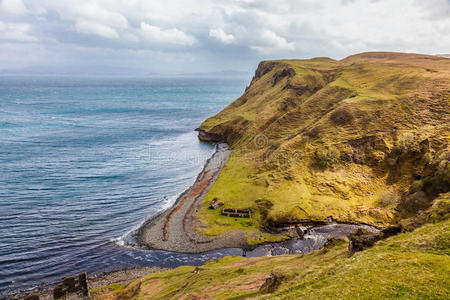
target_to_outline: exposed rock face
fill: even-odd
[[[273,85],[275,85],[281,80],[286,77],[288,78],[292,77],[296,75],[296,73],[294,69],[290,67],[287,67],[275,73],[274,76]]]
[[[224,142],[224,139],[222,135],[214,133],[207,132],[203,130],[199,129],[196,129],[197,132],[198,130],[198,137],[201,141],[208,142]]]
[[[89,291],[87,283],[87,274],[83,272],[76,276],[68,276],[63,278],[63,282],[55,287],[53,291],[53,297],[56,299],[62,298],[69,294],[77,293],[82,297],[89,298]]]
[[[260,288],[260,292],[263,293],[273,293],[283,281],[284,277],[283,275],[272,272],[266,279],[263,284]]]
[[[362,251],[367,248],[372,247],[375,243],[377,241],[381,239],[382,238],[381,234],[377,233],[370,233],[362,229],[358,229],[358,231],[350,238],[348,254],[349,257],[353,255],[356,252]]]
[[[361,228],[359,228],[355,234],[350,237],[348,254],[350,258],[355,252],[362,251],[373,246],[378,241],[389,237],[397,234],[401,232],[401,226],[390,226],[378,232],[369,232]]]
[[[277,62],[269,61],[262,61],[264,62],[260,62],[255,72],[254,80],[260,78],[271,71],[277,64]]]

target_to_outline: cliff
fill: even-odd
[[[251,239],[264,239],[258,233],[262,226],[274,226],[306,220],[323,220],[329,216],[344,222],[360,222],[383,226],[396,222],[430,206],[434,198],[440,193],[449,191],[450,181],[450,128],[450,59],[435,56],[395,53],[374,52],[354,55],[338,61],[327,58],[300,60],[265,61],[260,63],[250,84],[243,95],[215,116],[208,119],[199,127],[199,138],[208,141],[227,141],[234,150],[232,155],[217,181],[204,200],[205,208],[197,214],[203,224],[200,228],[204,233],[214,235],[236,229],[246,231]],[[232,221],[206,208],[213,198],[219,198],[228,208],[250,208],[256,213],[253,222]]]
[[[165,272],[150,274],[125,285],[112,284],[92,291],[92,299],[275,299],[318,299],[333,298],[346,299],[449,298],[449,277],[450,151],[450,59],[433,56],[395,53],[363,53],[338,61],[327,59],[267,61],[260,63],[253,79],[243,95],[217,115],[205,121],[198,129],[200,139],[210,142],[228,142],[233,149],[233,153],[204,201],[203,209],[197,212],[198,230],[212,236],[237,230],[244,231],[250,244],[286,238],[281,234],[270,234],[266,230],[302,222],[322,221],[330,217],[339,221],[369,223],[383,227],[394,223],[402,226],[387,228],[386,233],[392,232],[392,228],[402,228],[403,232],[395,236],[375,236],[360,230],[348,240],[329,240],[327,247],[305,255],[284,255],[258,258],[228,257],[209,262],[200,267],[184,266]],[[213,200],[222,202],[224,208],[251,209],[251,218],[230,217],[208,207]]]

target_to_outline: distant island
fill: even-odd
[[[248,77],[248,72],[233,70],[222,70],[224,71],[212,72],[204,72],[184,73],[178,74],[178,76],[199,77]]]

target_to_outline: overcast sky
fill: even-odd
[[[376,50],[410,52],[433,54],[450,52],[450,0],[268,0],[264,1],[242,0],[178,0],[0,0],[0,69],[35,69],[68,72],[106,73],[121,70],[125,73],[139,72],[164,74],[232,70],[252,72],[260,60],[280,58],[305,58],[326,56],[338,59],[356,53]]]

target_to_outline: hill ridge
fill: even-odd
[[[244,94],[218,114],[204,122],[199,128],[199,139],[210,141],[226,141],[235,150],[223,171],[205,199],[204,206],[215,196],[231,207],[250,207],[259,213],[255,225],[229,224],[230,228],[256,233],[260,224],[293,222],[299,219],[323,219],[330,215],[343,222],[361,222],[383,226],[394,223],[418,210],[428,207],[438,192],[448,192],[449,178],[445,176],[439,181],[435,172],[447,173],[449,166],[444,166],[449,159],[450,87],[450,60],[436,56],[385,52],[370,52],[350,56],[340,61],[323,58],[304,60],[282,60],[261,62]],[[218,228],[217,223],[230,222],[204,209],[198,215],[205,225],[204,233],[219,234],[226,230]],[[257,204],[263,199],[271,207],[266,211]],[[257,137],[263,137],[263,144],[256,144]]]

